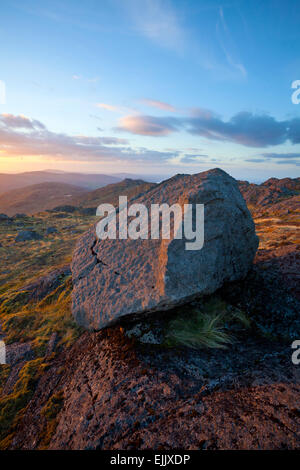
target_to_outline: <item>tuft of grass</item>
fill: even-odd
[[[229,319],[229,320],[234,321],[232,322],[237,321],[243,326],[247,329],[249,329],[251,326],[251,322],[250,320],[244,312],[238,309],[236,309],[230,314]]]
[[[193,310],[184,313],[180,313],[173,319],[169,322],[166,335],[166,341],[168,346],[176,346],[181,345],[196,349],[201,348],[205,348],[226,349],[228,345],[232,344],[234,340],[231,330],[235,326],[240,325],[244,328],[250,328],[250,322],[246,315],[242,311],[235,309],[216,297],[213,297],[204,303],[202,310]]]
[[[226,348],[226,345],[232,343],[232,338],[224,329],[224,320],[222,314],[204,314],[198,311],[197,312],[193,312],[190,318],[185,317],[177,318],[169,323],[169,330],[167,334],[167,339],[172,343],[176,345],[182,345],[194,348],[217,348],[222,349]]]
[[[55,419],[62,407],[64,398],[63,391],[60,391],[50,397],[43,409],[42,408],[41,414],[50,421],[51,420]]]

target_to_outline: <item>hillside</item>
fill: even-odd
[[[33,185],[18,189],[11,190],[0,195],[0,212],[12,216],[18,213],[32,214],[36,212],[42,211],[47,209],[51,209],[59,205],[67,205],[73,197],[85,194],[87,190],[83,188],[63,183],[46,182],[39,184]]]
[[[0,193],[23,187],[46,182],[53,182],[73,185],[92,190],[109,184],[121,181],[123,178],[96,173],[90,174],[67,172],[50,171],[36,171],[12,174],[0,174]]]
[[[118,206],[118,199],[119,195],[127,195],[128,198],[134,197],[139,194],[145,192],[156,184],[154,183],[147,183],[141,180],[136,180],[127,179],[118,183],[114,183],[92,191],[89,191],[84,188],[66,184],[49,182],[13,190],[0,194],[0,212],[12,216],[18,213],[33,214],[42,211],[64,206],[73,206],[81,208],[88,208],[92,216],[100,203],[110,203]]]
[[[127,195],[128,199],[129,199],[147,191],[151,188],[155,186],[155,183],[149,183],[142,180],[136,180],[128,178],[119,183],[110,184],[102,188],[97,189],[84,194],[74,195],[70,200],[73,205],[85,208],[95,208],[101,203],[109,203],[114,205],[118,205],[118,199],[119,195]]]

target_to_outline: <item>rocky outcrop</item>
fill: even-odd
[[[178,204],[183,208],[185,204],[204,204],[205,221],[204,226],[204,247],[198,250],[186,250],[187,238],[175,239],[173,229],[176,222],[176,217],[171,224],[171,237],[167,240],[156,239],[97,240],[95,228],[91,229],[80,239],[75,251],[71,268],[74,288],[72,309],[76,320],[79,324],[91,330],[97,330],[115,323],[128,316],[132,318],[158,311],[163,311],[184,303],[198,296],[214,292],[226,282],[244,278],[251,267],[258,243],[252,218],[241,195],[236,181],[222,170],[216,169],[194,175],[178,175],[162,183],[144,194],[129,202],[145,204],[150,214],[151,204]]]
[[[160,349],[155,345],[142,348],[134,344],[117,326],[97,333],[85,333],[70,350],[63,353],[56,359],[42,377],[11,442],[11,449],[34,449],[45,448],[44,437],[49,426],[43,411],[52,398],[59,395],[64,397],[62,405],[55,418],[55,425],[47,442],[50,449],[138,450],[142,449],[167,450],[182,448],[188,450],[217,449],[295,449],[300,447],[299,393],[300,389],[299,367],[292,365],[290,346],[246,337],[228,350],[200,351],[186,349],[176,350]]]
[[[271,178],[261,184],[256,184],[245,181],[240,181],[238,182],[240,190],[248,205],[255,210],[265,211],[267,207],[286,199],[298,195],[300,190],[300,178],[285,178],[281,179]]]

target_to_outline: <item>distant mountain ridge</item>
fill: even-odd
[[[50,182],[42,183],[8,191],[0,195],[0,212],[4,213],[10,216],[20,213],[32,214],[41,211],[48,209],[52,209],[56,206],[70,204],[70,201],[73,197],[85,194],[88,190],[77,186],[61,183]]]
[[[121,181],[110,182],[110,177],[106,175],[87,175],[75,173],[52,173],[48,170],[44,172],[32,172],[25,175],[34,174],[35,178],[43,176],[72,179],[73,184],[51,181],[45,181],[38,184],[28,185],[8,191],[0,193],[0,212],[11,216],[21,212],[29,214],[66,205],[94,210],[101,203],[109,203],[117,205],[119,195],[126,195],[129,199],[154,187],[156,183],[146,182],[141,179],[126,178]],[[300,207],[300,178],[271,178],[260,184],[250,183],[246,181],[238,181],[239,188],[248,206],[255,215],[275,209],[283,212]],[[82,184],[74,184],[74,174],[78,180]],[[1,181],[2,175],[0,173],[0,192],[2,188]],[[21,176],[20,175],[5,175],[7,176]],[[97,181],[101,182],[95,187]]]
[[[96,174],[98,173],[89,174],[70,172],[64,172],[45,170],[47,171],[36,171],[12,174],[8,174],[0,173],[0,194],[7,191],[37,184],[48,182],[69,184],[91,190],[113,183],[117,183],[124,178],[102,174]]]
[[[20,213],[33,214],[41,211],[53,209],[57,207],[72,206],[84,209],[89,208],[91,212],[95,211],[100,203],[108,203],[117,205],[119,195],[126,195],[129,199],[146,191],[156,185],[153,183],[148,183],[141,180],[133,180],[128,178],[120,182],[110,184],[95,190],[89,191],[84,188],[68,184],[49,182],[28,186],[21,188],[8,191],[0,195],[0,213],[4,213],[10,216]]]

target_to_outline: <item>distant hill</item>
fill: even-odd
[[[249,208],[253,209],[254,212],[260,212],[265,210],[276,204],[276,207],[283,207],[287,210],[290,202],[294,206],[300,195],[300,178],[285,178],[281,179],[271,178],[261,184],[255,184],[244,181],[239,181],[239,188],[246,201]]]
[[[69,184],[83,188],[90,189],[90,190],[102,187],[108,184],[115,183],[124,179],[118,176],[111,176],[103,174],[89,174],[54,171],[47,170],[45,171],[36,171],[12,174],[0,174],[0,194],[10,190],[47,182],[51,182]]]
[[[112,176],[119,178],[122,180],[124,179],[145,180],[149,182],[153,182],[158,183],[169,178],[173,176],[171,173],[167,175],[159,174],[143,174],[123,173],[113,173]]]
[[[12,216],[18,213],[23,213],[30,214],[48,209],[51,209],[59,205],[67,205],[73,197],[85,194],[88,190],[77,186],[61,183],[47,182],[8,191],[4,193],[0,194],[0,212]]]
[[[145,192],[155,186],[155,183],[149,183],[142,180],[136,180],[127,178],[119,183],[111,184],[106,186],[87,193],[83,194],[74,195],[70,200],[70,204],[84,208],[92,207],[97,208],[100,203],[109,203],[114,205],[118,205],[118,199],[120,195],[127,195],[128,199],[129,199]]]
[[[90,213],[94,214],[97,208],[100,203],[110,203],[118,206],[118,199],[119,195],[126,195],[131,198],[146,191],[156,185],[153,183],[147,183],[141,180],[136,180],[127,179],[118,183],[110,184],[104,187],[89,191],[84,188],[72,185],[60,183],[44,183],[35,185],[27,186],[23,188],[16,189],[0,194],[0,213],[4,213],[10,216],[20,213],[33,214],[37,212],[64,206],[73,206],[81,208],[90,208]]]

